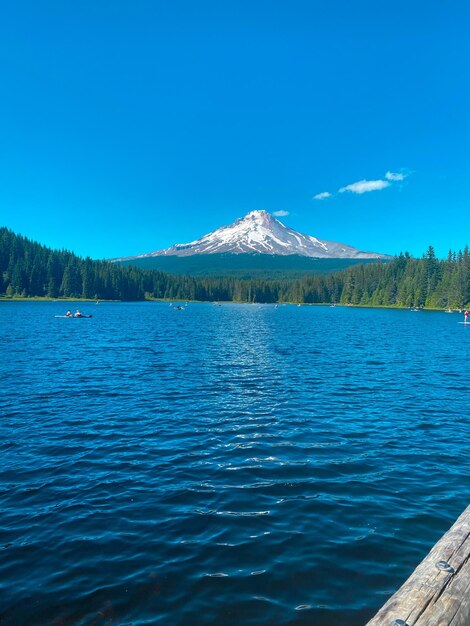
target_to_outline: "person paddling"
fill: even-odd
[[[465,310],[464,315],[464,323],[468,323],[468,318],[469,314],[468,310]]]
[[[71,310],[68,310],[65,315],[67,317],[72,317],[72,313]]]
[[[77,309],[74,315],[74,317],[82,317],[82,316],[81,312]]]

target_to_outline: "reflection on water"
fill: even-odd
[[[0,303],[1,394],[0,451],[0,624],[67,624],[280,625],[357,626],[364,624],[415,566],[468,503],[469,446],[468,387],[465,373],[470,335],[452,316],[436,313],[320,307],[191,304],[182,312],[163,304],[99,304],[90,320],[54,319],[64,311],[61,303]]]

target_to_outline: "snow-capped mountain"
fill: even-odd
[[[302,234],[286,226],[266,211],[262,210],[257,210],[251,212],[227,226],[222,227],[190,243],[174,245],[170,248],[136,256],[116,259],[118,261],[161,256],[180,256],[203,255],[222,253],[242,254],[253,253],[258,253],[270,255],[297,255],[320,258],[343,258],[358,259],[385,258],[387,256],[373,252],[365,252],[344,244],[321,240],[309,235]]]

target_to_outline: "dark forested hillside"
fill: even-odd
[[[144,270],[131,266],[121,266],[105,261],[94,261],[89,258],[83,259],[70,252],[52,250],[16,234],[5,228],[0,228],[0,295],[7,297],[30,297],[34,296],[130,300],[141,300],[147,298],[212,301],[330,303],[381,306],[421,306],[439,308],[459,308],[470,304],[470,256],[468,248],[457,253],[450,252],[446,260],[437,260],[432,246],[420,260],[403,253],[390,262],[356,265],[340,272],[324,275],[312,275],[299,279],[270,280],[266,279],[246,280],[232,277],[210,278],[187,276],[175,276],[157,271]]]
[[[224,277],[247,279],[287,279],[302,278],[308,275],[327,274],[360,264],[376,263],[377,259],[316,258],[297,255],[273,255],[257,253],[236,254],[232,253],[216,253],[185,256],[161,256],[137,258],[118,262],[123,265],[131,265],[144,270],[156,270],[178,275],[187,275],[217,278]]]
[[[458,253],[450,252],[446,260],[438,260],[435,255],[434,250],[431,245],[421,259],[413,259],[407,254],[401,254],[388,264],[362,266],[341,273],[342,288],[341,303],[362,304],[368,305],[422,306],[433,308],[460,308],[469,304],[470,300],[470,256],[468,247]]]
[[[0,294],[7,296],[66,298],[79,298],[130,300],[141,300],[147,297],[182,299],[228,299],[228,292],[221,281],[195,281],[184,276],[176,277],[156,271],[143,271],[134,267],[122,267],[106,261],[95,261],[88,258],[83,259],[68,251],[52,250],[4,228],[0,228]]]

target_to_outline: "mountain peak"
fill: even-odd
[[[273,219],[271,215],[265,210],[253,210],[245,215],[244,217],[239,219],[245,220],[250,219],[258,221],[260,221],[264,219]]]
[[[253,227],[263,227],[269,228],[272,223],[276,221],[274,217],[269,213],[265,210],[253,210],[248,213],[244,216],[235,221],[234,224],[243,224],[250,225]]]
[[[183,244],[177,244],[164,250],[158,250],[154,252],[118,260],[125,260],[148,257],[161,256],[187,256],[203,254],[229,253],[238,254],[257,253],[271,255],[297,255],[321,258],[385,258],[385,256],[377,253],[361,251],[347,245],[333,242],[323,241],[314,237],[300,233],[286,226],[265,210],[253,210],[229,225],[220,227],[197,240]]]

